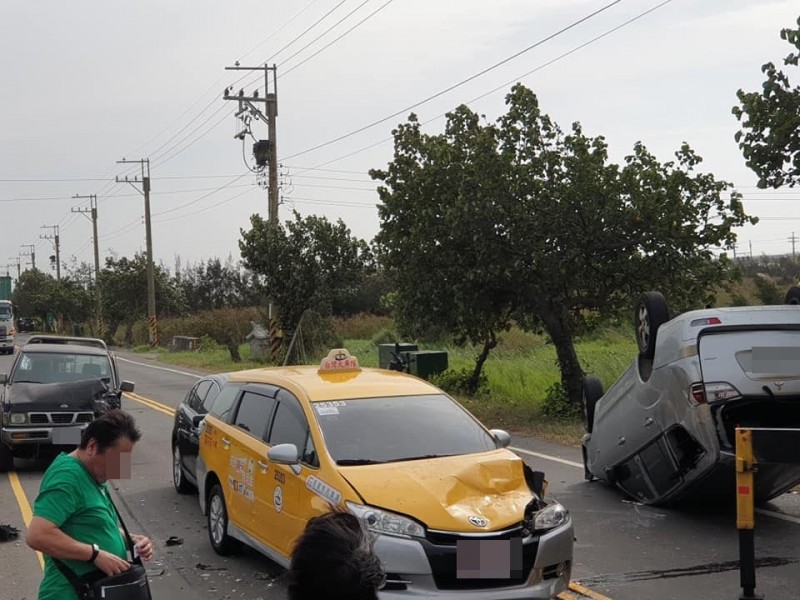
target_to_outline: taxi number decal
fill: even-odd
[[[320,416],[337,415],[339,414],[339,407],[345,407],[346,403],[342,401],[332,401],[330,402],[319,402],[314,404],[315,408],[317,412]]]
[[[285,477],[284,473],[281,472],[276,470],[274,473],[274,479],[278,482],[282,484],[285,484]]]
[[[314,476],[309,476],[306,480],[306,487],[314,493],[333,504],[333,505],[337,505],[341,502],[342,494],[337,490],[316,477]]]
[[[239,481],[232,477],[233,476],[228,476],[228,482],[233,491],[245,497],[248,501],[253,502],[254,500],[254,493],[252,487],[248,487],[245,482]]]

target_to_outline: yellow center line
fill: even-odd
[[[125,396],[131,399],[147,406],[157,411],[169,416],[174,416],[175,412],[175,409],[161,403],[132,392],[126,392]]]
[[[13,491],[20,509],[25,527],[28,528],[33,517],[33,513],[18,476],[16,472],[9,472],[8,477]],[[42,570],[44,570],[44,561],[43,556],[40,551],[35,551]]]
[[[581,585],[577,582],[570,582],[569,587],[570,590],[580,594],[585,597],[589,598],[593,600],[612,600],[611,598],[589,589]]]

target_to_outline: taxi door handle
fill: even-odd
[[[226,449],[230,447],[231,441],[225,438],[222,438],[221,441],[223,445]]]
[[[259,467],[264,471],[266,471],[268,468],[268,464],[265,463],[259,460],[258,463]]]

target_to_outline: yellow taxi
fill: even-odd
[[[544,501],[542,473],[534,472],[507,447],[511,438],[502,430],[488,430],[442,390],[421,379],[394,371],[359,367],[357,359],[344,349],[335,349],[317,366],[266,368],[230,373],[199,429],[200,443],[196,471],[201,506],[208,520],[209,541],[216,552],[227,555],[245,543],[287,568],[295,541],[310,518],[335,508],[357,515],[374,536],[376,549],[388,576],[380,598],[444,597],[507,600],[521,598],[550,599],[568,587],[573,557],[573,525],[568,511],[560,503]]]

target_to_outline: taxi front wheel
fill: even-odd
[[[219,484],[215,484],[209,494],[208,503],[208,529],[210,542],[214,551],[221,555],[225,556],[233,553],[239,550],[242,544],[238,541],[227,535],[228,519],[227,510],[223,493]]]

